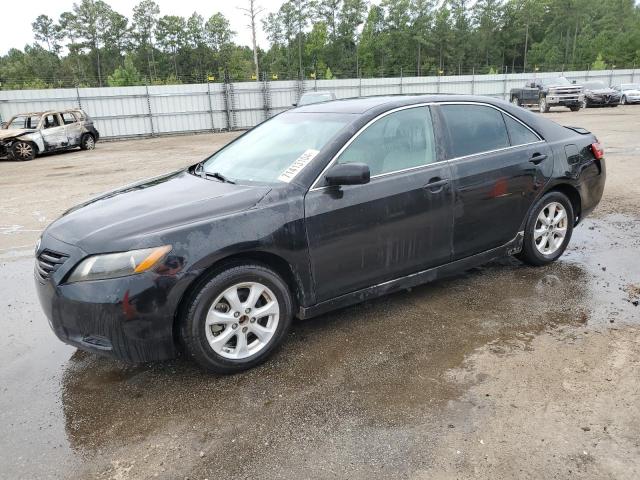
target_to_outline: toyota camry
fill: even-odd
[[[605,180],[603,149],[593,134],[579,127],[565,127],[510,103],[484,97],[442,95],[375,97],[325,102],[296,108],[270,118],[194,166],[108,192],[66,212],[44,231],[36,250],[35,279],[40,301],[56,336],[77,348],[133,362],[167,359],[183,352],[209,371],[231,373],[261,364],[283,341],[294,318],[304,319],[436,279],[511,254],[532,266],[544,265],[557,260],[568,246],[574,227],[595,208],[602,196]]]

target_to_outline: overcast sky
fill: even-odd
[[[16,48],[23,49],[25,45],[34,42],[31,24],[39,14],[45,14],[57,21],[61,13],[72,9],[74,0],[29,0],[25,2],[4,0],[0,4],[2,8],[2,25],[0,29],[0,54],[6,54],[10,48]],[[237,43],[251,46],[251,38],[250,31],[247,27],[248,20],[237,7],[248,5],[248,0],[154,0],[160,5],[161,15],[169,14],[189,17],[195,10],[206,19],[216,12],[221,12],[229,19],[232,29],[237,32],[235,39]],[[105,0],[113,9],[131,19],[133,7],[139,2],[128,0]],[[284,0],[258,0],[257,4],[265,9],[260,18],[269,12],[276,11]],[[259,21],[258,42],[261,47],[266,48],[267,42]]]

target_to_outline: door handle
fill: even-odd
[[[546,159],[547,159],[547,155],[546,154],[534,153],[530,159],[529,158],[529,162],[534,164],[537,165]]]
[[[442,179],[439,177],[435,177],[430,179],[428,183],[423,187],[432,193],[438,193],[443,190],[444,186],[449,183],[449,179]]]

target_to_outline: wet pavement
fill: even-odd
[[[640,478],[640,306],[640,200],[629,193],[616,170],[628,175],[631,156],[621,136],[619,150],[607,161],[611,179],[602,207],[575,230],[571,245],[559,262],[538,269],[508,258],[447,279],[295,324],[282,349],[266,364],[242,374],[224,377],[206,374],[186,360],[132,366],[77,351],[57,341],[37,303],[32,276],[31,252],[21,247],[21,241],[3,240],[8,247],[0,253],[0,419],[0,478],[192,479],[243,478]],[[611,129],[610,143],[617,142],[621,133]],[[636,171],[631,188],[635,189],[640,177]]]
[[[256,478],[289,478],[302,476],[312,468],[316,477],[403,477],[435,463],[431,449],[447,431],[452,420],[442,413],[449,402],[461,396],[467,386],[449,375],[478,348],[489,344],[497,357],[516,344],[525,344],[540,333],[568,327],[600,328],[637,322],[639,311],[629,296],[630,285],[640,285],[640,221],[620,214],[587,221],[575,231],[572,246],[560,262],[543,268],[526,267],[509,258],[460,275],[295,325],[283,349],[267,364],[240,375],[225,377],[207,375],[184,359],[152,365],[130,366],[77,351],[60,343],[51,332],[35,300],[30,258],[2,262],[0,304],[3,308],[0,379],[3,391],[0,403],[2,478],[143,478],[157,474],[162,478]]]

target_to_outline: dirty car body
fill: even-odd
[[[209,160],[223,172],[207,172],[207,162],[102,195],[70,210],[45,230],[36,251],[35,281],[40,301],[55,333],[63,341],[86,350],[136,362],[171,358],[181,350],[181,325],[201,285],[229,266],[251,261],[267,267],[283,279],[293,298],[293,315],[306,319],[332,310],[426,282],[522,250],[525,225],[533,204],[550,192],[564,192],[573,205],[572,227],[597,206],[604,189],[605,161],[593,155],[594,135],[579,128],[566,128],[503,101],[477,96],[442,96],[376,97],[321,103],[294,109],[272,118],[227,145]],[[153,249],[161,245],[170,249],[153,268],[137,274],[118,273],[110,278],[73,281],[88,260],[104,255]],[[291,141],[268,145],[261,143],[273,137],[270,129],[292,131]],[[325,140],[313,145],[296,127],[308,123],[310,137],[326,129]],[[243,151],[259,160],[244,172],[236,168]],[[227,171],[215,158],[237,148]],[[275,178],[258,179],[267,165],[277,165]],[[291,153],[295,161],[280,161]]]
[[[99,134],[95,127],[91,118],[83,111],[79,109],[71,109],[67,110],[39,112],[14,115],[0,130],[0,157],[6,157],[16,160],[29,160],[40,154],[84,146],[92,149],[99,138]],[[88,137],[91,137],[91,142],[87,142]]]

